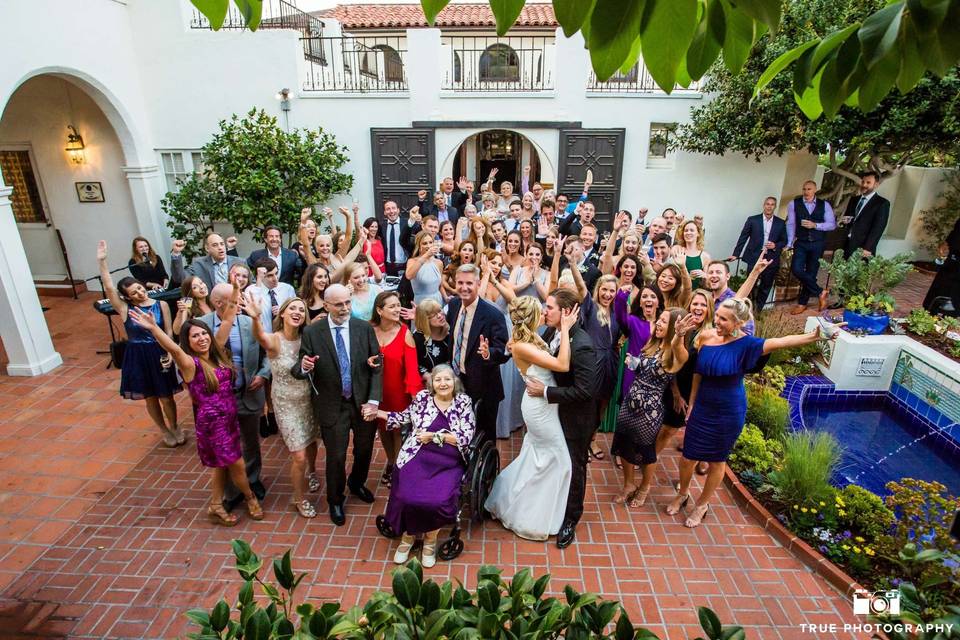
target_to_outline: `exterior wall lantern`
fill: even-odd
[[[69,132],[67,142],[65,149],[67,152],[71,162],[74,164],[83,164],[85,160],[84,150],[85,146],[82,137],[73,125],[67,125]]]

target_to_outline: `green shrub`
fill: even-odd
[[[938,482],[931,482],[905,477],[898,482],[893,481],[884,485],[891,494],[885,498],[886,507],[896,515],[896,525],[891,533],[897,550],[911,542],[922,541],[924,548],[935,548],[945,551],[956,551],[960,550],[957,542],[950,537],[949,532],[954,514],[960,507],[960,500],[948,494],[945,486]]]
[[[737,441],[729,458],[729,462],[732,468],[738,472],[749,470],[764,474],[774,469],[783,452],[781,441],[765,438],[761,430],[751,423],[747,423]]]
[[[414,559],[393,571],[392,593],[377,592],[362,606],[355,606],[345,613],[340,611],[340,603],[330,602],[317,606],[307,602],[296,603],[295,594],[305,574],[294,573],[290,551],[272,561],[275,583],[260,575],[264,563],[245,541],[232,540],[237,569],[244,583],[233,605],[238,615],[234,616],[228,601],[222,598],[211,610],[191,609],[185,615],[201,629],[187,636],[195,640],[226,640],[239,637],[249,640],[313,639],[318,640],[397,640],[450,638],[455,640],[553,638],[563,637],[582,640],[657,640],[656,634],[634,627],[620,604],[589,593],[579,593],[567,584],[561,597],[544,597],[549,585],[549,574],[534,580],[528,568],[518,571],[508,583],[495,566],[479,566],[475,593],[449,581],[440,584],[424,579],[421,565]],[[697,607],[699,623],[710,640],[746,637],[741,626],[723,626],[715,613],[707,607]],[[255,582],[270,603],[262,608],[254,595]]]
[[[767,439],[783,440],[788,430],[790,409],[788,401],[780,397],[778,392],[774,389],[754,384],[747,384],[747,405],[746,422],[756,425]]]
[[[839,523],[852,530],[860,532],[868,541],[874,541],[888,533],[895,520],[893,512],[885,506],[883,501],[880,497],[866,489],[857,485],[847,485],[837,497],[837,514]]]
[[[936,318],[923,308],[912,309],[906,318],[906,324],[908,329],[913,333],[920,336],[924,336],[934,331],[936,324]]]
[[[830,483],[831,477],[840,460],[841,448],[833,436],[822,432],[800,431],[789,435],[784,442],[782,467],[768,476],[779,499],[786,504],[809,503],[832,500],[835,490]]]

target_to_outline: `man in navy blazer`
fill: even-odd
[[[769,195],[764,201],[762,213],[747,218],[730,260],[743,259],[747,264],[748,274],[761,257],[773,261],[760,275],[751,296],[758,311],[762,309],[768,297],[779,268],[781,253],[787,243],[787,233],[785,221],[775,215],[777,199]]]
[[[499,366],[511,357],[505,349],[508,336],[504,315],[497,307],[479,297],[480,271],[474,264],[464,264],[456,271],[455,282],[458,296],[448,303],[447,320],[451,329],[451,365],[463,383],[466,392],[474,402],[482,400],[477,410],[477,426],[491,439],[496,439],[496,421],[499,404],[504,397],[503,387]]]
[[[302,271],[301,258],[295,250],[281,247],[281,232],[278,227],[271,225],[265,228],[263,234],[266,248],[253,251],[247,259],[247,263],[251,270],[253,279],[257,278],[255,266],[261,258],[269,258],[278,264],[278,280],[296,288]]]
[[[888,222],[890,210],[890,202],[875,192],[879,184],[879,175],[875,172],[871,171],[861,174],[860,195],[850,200],[843,216],[840,221],[845,231],[844,255],[848,256],[858,249],[862,249],[864,257],[875,256],[878,243],[882,236]]]

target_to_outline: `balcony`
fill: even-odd
[[[345,35],[336,37],[313,37],[301,38],[307,65],[307,76],[303,86],[304,92],[339,92],[355,94],[397,92],[404,92],[408,90],[405,66],[405,39],[398,36],[384,36],[354,37]]]
[[[300,10],[293,4],[286,0],[262,0],[262,15],[259,29],[293,29],[298,31],[305,37],[322,35],[324,24],[321,20]],[[246,23],[239,9],[231,2],[221,29],[226,30],[246,30]],[[192,8],[190,28],[211,30],[210,22],[198,9]]]
[[[443,90],[459,92],[495,93],[552,91],[554,87],[552,73],[555,57],[555,38],[551,36],[512,36],[503,38],[479,36],[443,36],[442,43]]]
[[[639,61],[626,75],[619,72],[604,82],[599,81],[595,74],[591,71],[587,86],[587,94],[658,94],[667,95],[655,82],[645,66]],[[687,89],[677,84],[671,95],[681,95],[700,94],[700,81],[694,81]]]

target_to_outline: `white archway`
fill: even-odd
[[[444,177],[453,176],[453,170],[455,157],[462,145],[476,135],[485,131],[496,130],[505,130],[518,134],[524,140],[529,143],[538,155],[540,166],[540,181],[550,183],[555,183],[557,174],[556,165],[556,131],[552,129],[531,129],[504,127],[480,127],[467,129],[438,129],[436,133],[436,141],[437,157],[444,159],[437,167],[438,174],[437,183]]]

